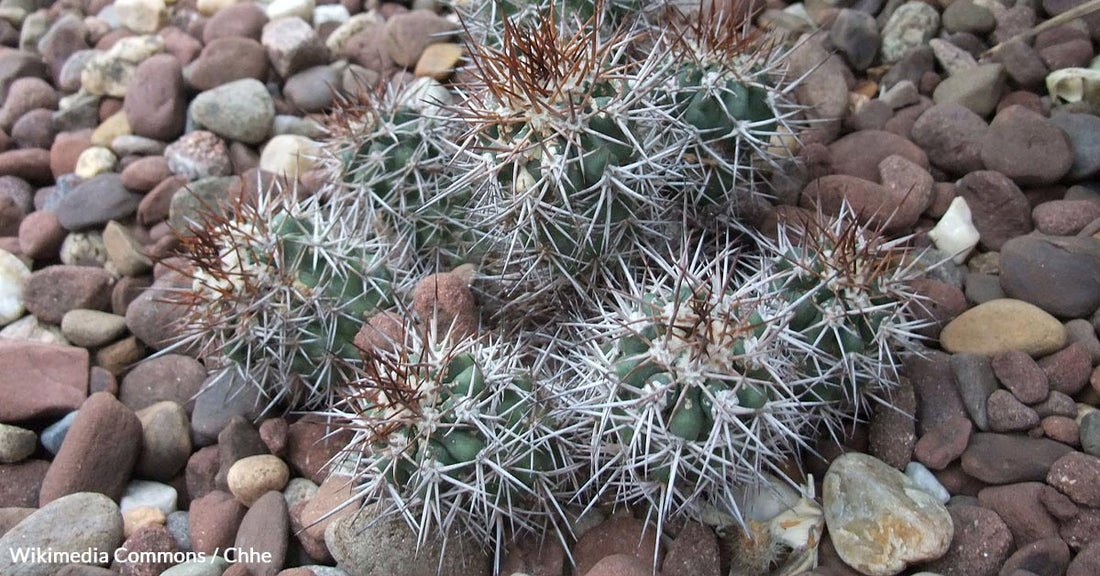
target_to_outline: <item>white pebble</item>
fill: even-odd
[[[19,258],[4,250],[0,250],[0,326],[4,326],[23,316],[24,310],[24,302],[22,294],[24,283],[31,273],[29,269]]]
[[[970,210],[964,198],[956,197],[938,223],[927,233],[937,249],[953,255],[954,263],[963,264],[970,252],[977,244],[980,238],[980,234],[973,224]]]
[[[906,466],[905,473],[918,487],[943,503],[947,503],[951,496],[947,490],[932,473],[929,469],[919,462],[911,462]]]
[[[318,28],[323,24],[330,22],[345,23],[350,19],[350,14],[347,8],[341,4],[329,4],[315,7],[312,20],[314,28]]]
[[[124,514],[130,509],[141,506],[146,506],[158,509],[167,515],[177,510],[177,492],[175,488],[163,483],[140,480],[131,480],[120,502],[120,509]]]

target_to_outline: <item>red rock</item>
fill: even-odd
[[[57,178],[74,171],[80,154],[91,145],[91,130],[79,130],[81,131],[62,132],[57,135],[49,153],[49,166],[53,176]]]
[[[53,121],[53,111],[39,108],[28,112],[16,121],[11,130],[11,137],[18,148],[30,148],[49,149],[56,135],[57,131]]]
[[[1045,234],[1059,236],[1071,236],[1076,234],[1093,221],[1100,217],[1100,204],[1086,200],[1056,200],[1040,204],[1032,210],[1032,216],[1036,229]]]
[[[1006,484],[1031,481],[1039,482],[1045,480],[1051,466],[1058,458],[1073,450],[1069,447],[1047,439],[1036,439],[1015,435],[987,433],[975,433],[962,457],[962,466],[968,475],[991,484]]]
[[[168,54],[158,54],[144,60],[138,65],[133,74],[133,79],[126,93],[123,108],[134,134],[161,141],[171,141],[183,133],[188,100],[183,83],[182,68],[178,59]]]
[[[152,190],[165,179],[171,177],[171,173],[168,167],[167,160],[162,156],[148,156],[135,161],[122,170],[121,175],[122,182],[125,187],[138,192],[146,192]]]
[[[14,176],[34,183],[43,184],[53,181],[53,174],[50,167],[50,151],[36,148],[0,152],[0,176]]]
[[[413,308],[420,320],[422,329],[429,330],[433,323],[438,333],[451,333],[452,337],[461,338],[474,334],[478,328],[479,320],[476,301],[470,288],[468,279],[454,272],[431,274],[418,283],[413,294]]]
[[[221,38],[230,37],[248,38],[256,41],[260,40],[263,27],[269,20],[261,8],[254,3],[240,3],[228,7],[211,16],[204,27],[202,41],[208,45]]]
[[[1042,358],[1038,363],[1050,383],[1050,388],[1071,396],[1076,394],[1088,384],[1092,368],[1091,357],[1084,345],[1075,342],[1058,352]]]
[[[298,475],[320,484],[324,482],[326,475],[324,469],[329,460],[347,446],[350,440],[350,433],[345,429],[329,435],[330,430],[322,418],[313,416],[306,416],[289,426],[286,461]]]
[[[121,576],[158,576],[176,563],[170,560],[170,554],[180,551],[173,537],[166,527],[158,524],[150,524],[140,528],[123,543],[119,550],[114,553],[112,557],[123,561],[112,563],[112,569],[117,571]]]
[[[82,348],[16,340],[0,340],[0,398],[0,422],[15,422],[44,417],[61,415],[79,408],[87,397],[89,361],[88,351]]]
[[[666,576],[719,576],[721,572],[720,564],[718,540],[712,529],[694,521],[688,521],[670,545],[667,555],[661,567],[661,573]]]
[[[999,381],[1021,402],[1028,404],[1033,404],[1046,400],[1050,389],[1047,376],[1035,361],[1027,353],[1020,351],[1001,352],[994,356],[991,363],[994,373]]]
[[[303,500],[296,503],[289,511],[291,533],[295,536],[300,546],[311,559],[319,563],[326,564],[333,563],[333,559],[324,541],[324,537],[316,538],[306,530],[311,526],[307,522],[303,521],[302,514],[309,501]]]
[[[237,37],[224,37],[215,40],[205,47],[199,57],[191,66],[188,83],[197,90],[207,90],[234,81],[246,78],[253,78],[262,81],[266,79],[269,67],[267,56],[263,46],[253,39]]]
[[[1080,445],[1080,431],[1079,426],[1074,418],[1062,416],[1047,416],[1042,419],[1040,424],[1045,435],[1052,439],[1067,445],[1076,447]]]
[[[172,55],[184,66],[188,65],[198,57],[203,47],[203,43],[184,31],[174,26],[169,26],[161,29],[157,34],[164,39],[165,45],[165,52]]]
[[[192,501],[189,516],[189,532],[193,551],[213,555],[218,548],[222,550],[233,545],[239,527],[248,509],[229,493],[214,490]]]
[[[78,492],[100,492],[117,501],[122,495],[141,451],[142,433],[141,423],[136,415],[108,393],[98,393],[91,395],[78,412],[44,480],[40,496],[40,505],[44,505],[62,496]]]
[[[983,139],[981,157],[987,169],[999,172],[1010,178],[1016,183],[1023,186],[1043,185],[1056,183],[1068,172],[1073,160],[1073,154],[1065,133],[1048,119],[1024,107],[1008,107],[996,115]]]
[[[655,576],[651,564],[634,556],[625,554],[612,554],[603,557],[586,572],[582,572],[586,576]]]
[[[963,175],[970,172],[984,169],[980,156],[982,139],[988,128],[987,123],[978,115],[966,107],[956,103],[934,105],[923,112],[913,125],[910,136],[927,154],[932,164],[953,175]]]
[[[1040,421],[1038,414],[1032,409],[1022,403],[1008,391],[998,389],[993,392],[987,400],[987,410],[991,430],[995,432],[1014,432],[1027,431],[1038,425]]]
[[[201,448],[189,457],[185,473],[187,493],[193,501],[198,499],[216,490],[215,479],[220,463],[219,448],[215,445]]]
[[[954,535],[947,553],[939,558],[921,566],[925,570],[945,576],[996,576],[1013,548],[1013,537],[1005,523],[995,512],[984,507],[964,504],[948,505],[954,528]]]
[[[599,562],[607,556],[618,555],[632,556],[646,568],[647,574],[652,572],[652,567],[655,561],[659,563],[660,557],[656,554],[659,545],[656,538],[656,529],[647,525],[643,522],[630,517],[613,517],[585,533],[577,542],[573,550],[573,559],[576,565],[575,574],[614,574],[614,572],[592,572]]]
[[[887,193],[889,201],[893,204],[892,213],[887,227],[888,231],[901,233],[910,231],[921,215],[930,205],[933,199],[932,193],[934,181],[928,170],[899,155],[893,155],[885,158],[879,165],[880,180]]]
[[[917,442],[914,448],[914,457],[931,470],[942,470],[961,456],[968,444],[973,425],[969,419],[956,417],[943,424],[928,431]]]
[[[893,133],[884,131],[868,130],[850,134],[829,145],[832,155],[835,174],[849,175],[876,183],[880,182],[879,164],[886,158],[893,155],[899,155],[927,170],[929,166],[928,156],[917,145]]]
[[[72,309],[106,310],[109,304],[112,278],[105,269],[83,266],[56,265],[35,271],[28,277],[24,286],[24,302],[27,310],[34,314],[39,320],[53,324],[60,324],[63,316]]]
[[[412,68],[416,63],[427,46],[434,43],[447,42],[456,28],[455,24],[429,10],[413,10],[406,13],[396,15],[386,21],[385,27],[382,35],[386,52],[392,61],[405,68]]]
[[[869,439],[869,453],[889,465],[901,470],[909,463],[916,440],[916,423],[914,417],[917,407],[916,397],[912,386],[908,382],[904,382],[892,391],[891,402],[887,404],[876,405],[873,409],[870,426]]]
[[[1031,208],[1026,198],[1017,185],[1005,175],[995,171],[978,171],[967,174],[957,184],[958,194],[965,199],[971,211],[973,223],[980,233],[980,245],[989,250],[999,250],[1007,240],[1032,231]]]
[[[37,508],[41,486],[51,463],[46,460],[26,460],[15,464],[0,464],[0,509],[7,508]]]
[[[981,505],[996,512],[1012,532],[1014,541],[1017,547],[1039,540],[1057,536],[1058,522],[1046,509],[1041,499],[1044,484],[1037,482],[1027,482],[987,488],[978,493],[978,500]]]
[[[562,576],[565,572],[565,550],[558,539],[554,537],[540,538],[527,534],[522,537],[519,541],[512,544],[501,566],[500,574],[511,574],[520,573],[532,576]]]
[[[34,259],[51,259],[56,257],[67,233],[59,222],[55,213],[48,210],[39,210],[30,213],[20,222],[19,233],[19,239],[20,249],[23,254]]]
[[[1065,576],[1094,576],[1100,573],[1100,542],[1094,542],[1081,549],[1070,563],[1067,568]]]
[[[1047,483],[1068,496],[1076,503],[1093,508],[1100,507],[1100,458],[1081,452],[1072,452],[1067,454],[1054,463],[1047,477]]]
[[[16,80],[11,84],[6,97],[0,110],[0,128],[9,133],[16,121],[26,113],[38,108],[57,109],[58,103],[58,94],[49,83],[37,77],[24,77]]]
[[[139,204],[137,211],[138,222],[145,226],[149,226],[167,219],[170,211],[171,200],[175,193],[188,183],[188,179],[184,176],[170,176],[157,184],[149,193],[144,196]]]
[[[288,436],[288,422],[283,418],[269,418],[262,422],[259,429],[259,434],[268,451],[272,454],[282,458],[286,451]]]
[[[243,550],[255,550],[270,553],[270,561],[254,560],[242,562],[253,576],[275,576],[281,569],[286,557],[289,534],[289,517],[285,500],[279,491],[269,491],[252,504],[241,523],[234,545]]]
[[[1032,571],[1043,576],[1058,576],[1064,573],[1070,561],[1070,551],[1067,543],[1060,538],[1055,537],[1029,543],[1025,545],[1018,545],[1017,551],[1008,558],[1001,569],[1001,574],[1011,575],[1020,570]]]
[[[6,508],[0,508],[0,538],[27,517],[38,509],[34,507],[8,507]]]
[[[800,206],[810,209],[820,209],[824,214],[831,215],[838,214],[844,201],[848,203],[862,223],[876,227],[882,227],[890,217],[896,207],[891,201],[885,188],[881,185],[869,180],[842,174],[835,174],[822,177],[812,181],[802,192]]]
[[[918,330],[920,334],[933,340],[938,340],[939,334],[943,327],[956,317],[966,311],[968,307],[965,294],[952,284],[928,278],[919,278],[909,283],[911,289],[917,294],[924,297],[913,310],[913,316],[919,320],[925,320],[930,324]]]

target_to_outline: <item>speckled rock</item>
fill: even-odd
[[[947,552],[952,539],[953,525],[947,509],[932,496],[919,489],[903,474],[872,457],[857,453],[847,453],[833,462],[823,481],[823,504],[826,523],[834,545],[843,560],[864,574],[889,576],[901,572],[907,565],[938,558]]]
[[[39,509],[18,524],[0,538],[0,549],[9,550],[19,547],[36,547],[61,552],[81,553],[91,549],[111,552],[121,543],[123,536],[123,520],[118,507],[110,498],[101,494],[83,492],[59,498]],[[0,571],[6,576],[51,576],[64,566],[59,563],[15,563],[10,554],[0,555]]]

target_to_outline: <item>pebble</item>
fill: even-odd
[[[1070,563],[1067,568],[1065,576],[1088,576],[1100,574],[1100,542],[1092,542],[1079,551]]]
[[[429,10],[412,10],[389,18],[386,22],[382,38],[384,48],[392,61],[403,68],[413,68],[428,45],[448,41],[450,34],[455,32],[457,27],[454,23]]]
[[[233,172],[226,144],[212,132],[199,130],[187,134],[166,147],[164,154],[172,173],[183,176],[192,181],[214,177],[230,176]]]
[[[4,370],[0,371],[0,422],[11,423],[63,414],[79,408],[85,399],[88,386],[89,354],[86,349],[27,341],[0,339],[0,366],[4,366]]]
[[[74,231],[101,226],[112,220],[120,220],[134,214],[141,200],[141,196],[126,189],[119,175],[114,173],[106,173],[97,175],[77,185],[52,208],[60,223],[65,229]]]
[[[1012,180],[999,172],[984,170],[969,173],[957,182],[957,194],[966,200],[974,226],[980,233],[980,245],[989,250],[1000,250],[1004,243],[1013,238],[1032,231],[1031,208],[1026,196]]]
[[[167,18],[167,8],[164,0],[115,0],[113,5],[120,24],[138,34],[151,34],[157,32]]]
[[[235,462],[229,470],[227,479],[229,488],[232,494],[246,506],[250,506],[263,495],[271,490],[278,491],[283,489],[289,479],[289,469],[283,461],[276,456],[268,455],[257,455],[243,458]]]
[[[1021,402],[1028,404],[1034,404],[1045,400],[1049,393],[1050,388],[1047,377],[1036,361],[1031,358],[1027,353],[1017,350],[998,353],[993,357],[991,366],[998,380]]]
[[[62,334],[59,327],[39,322],[35,316],[29,314],[17,320],[0,330],[0,339],[4,339],[66,346],[70,345]]]
[[[1040,419],[1036,412],[1022,403],[1010,393],[1004,390],[997,390],[992,393],[987,402],[987,411],[990,423],[990,429],[995,432],[1027,431],[1039,425]]]
[[[1079,418],[1079,432],[1081,445],[1084,452],[1094,456],[1100,456],[1100,412],[1094,413],[1091,412]]]
[[[190,114],[199,125],[221,137],[250,144],[257,144],[265,140],[270,133],[275,113],[274,103],[265,86],[258,80],[248,78],[227,83],[204,92],[195,97],[190,108]]]
[[[943,27],[948,31],[954,33],[965,32],[977,34],[985,34],[992,31],[996,25],[996,21],[991,11],[983,6],[981,6],[970,0],[963,0],[949,4],[945,9],[942,16]]]
[[[1055,236],[1073,236],[1100,217],[1100,204],[1086,200],[1055,200],[1036,205],[1032,212],[1032,219],[1037,230],[1043,234]]]
[[[1001,286],[1009,297],[1029,302],[1054,315],[1067,318],[1087,318],[1100,307],[1100,240],[1089,237],[1057,237],[1024,236],[1006,241],[1001,249]]]
[[[189,422],[186,411],[176,402],[162,401],[136,411],[143,428],[143,448],[135,469],[138,476],[163,481],[170,481],[185,467],[192,448],[189,432]]]
[[[906,159],[923,169],[929,169],[928,156],[916,145],[908,140],[890,132],[875,130],[865,130],[847,135],[828,146],[833,159],[833,170],[835,174],[853,176],[871,182],[881,182],[879,166],[887,157],[897,155]]]
[[[133,411],[141,413],[144,409],[164,401],[170,401],[182,407],[189,413],[195,405],[195,397],[199,392],[206,377],[206,370],[201,363],[191,357],[177,354],[166,354],[145,360],[133,368],[121,381],[119,392],[119,400]]]
[[[1070,550],[1065,541],[1060,538],[1056,537],[1037,541],[1021,546],[1006,560],[1001,573],[1009,575],[1016,574],[1029,568],[1034,568],[1044,575],[1060,575],[1064,573],[1070,561]]]
[[[109,221],[106,226],[103,233],[104,246],[110,266],[119,274],[129,277],[135,277],[143,275],[153,269],[153,262],[144,252],[144,248],[137,239],[133,237],[132,232],[115,221]],[[125,321],[123,317],[123,326]]]
[[[323,541],[325,532],[328,526],[339,519],[350,515],[354,515],[361,505],[361,499],[353,498],[353,478],[346,476],[333,474],[324,480],[318,488],[316,492],[303,507],[300,515],[302,523],[306,526],[305,531],[309,537]]]
[[[0,549],[9,550],[19,547],[35,547],[43,550],[50,549],[54,552],[82,553],[90,550],[113,551],[123,540],[123,519],[118,507],[110,498],[101,494],[84,492],[61,497],[43,506],[0,537]],[[10,554],[0,555],[0,572],[13,576],[35,576],[55,573],[63,567],[62,563],[15,563]]]
[[[44,80],[34,77],[26,77],[15,80],[7,91],[7,96],[0,108],[0,129],[10,132],[16,121],[29,112],[36,109],[45,109],[56,110],[59,103],[56,91]]]
[[[1100,174],[1100,137],[1096,136],[1100,128],[1100,119],[1092,114],[1065,113],[1052,115],[1050,122],[1061,129],[1067,137],[1072,152],[1073,162],[1066,177],[1075,181],[1088,179]]]
[[[263,27],[269,20],[259,5],[253,2],[241,2],[219,11],[210,17],[203,29],[202,40],[204,44],[209,45],[215,40],[225,37],[237,37],[248,38],[259,41]]]
[[[1079,549],[1100,540],[1100,509],[1081,507],[1077,515],[1063,522],[1059,530],[1060,538],[1075,549]]]
[[[60,325],[65,314],[74,309],[104,310],[109,304],[111,287],[113,280],[109,273],[102,269],[85,266],[53,265],[33,272],[24,283],[24,306],[41,321]]]
[[[258,432],[249,421],[240,416],[233,416],[218,434],[219,461],[220,465],[215,480],[220,489],[228,489],[228,475],[233,465],[238,461],[247,457],[268,454],[266,446]]]
[[[1071,452],[1062,457],[1053,464],[1046,480],[1048,484],[1056,488],[1078,504],[1095,508],[1100,507],[1100,458],[1080,452]]]
[[[1071,345],[1077,344],[1084,348],[1091,358],[1091,362],[1094,366],[1100,364],[1100,340],[1095,330],[1092,325],[1088,320],[1080,319],[1076,319],[1066,323],[1066,328]]]
[[[931,40],[929,44],[933,51],[936,60],[948,76],[964,75],[978,66],[977,60],[968,51],[950,42],[936,38]]]
[[[115,560],[111,566],[123,576],[158,576],[173,564],[171,560],[173,554],[179,551],[176,544],[165,527],[159,524],[152,524],[140,528],[124,542],[117,553],[122,561]]]
[[[959,264],[965,263],[970,253],[977,245],[980,239],[980,234],[973,223],[972,214],[965,199],[961,197],[955,197],[950,203],[947,209],[938,222],[927,234],[937,249],[952,256],[953,262]]]
[[[270,491],[256,499],[242,520],[235,539],[235,547],[244,550],[264,551],[270,554],[268,561],[260,559],[248,560],[241,562],[253,576],[275,576],[283,566],[286,557],[289,539],[289,518],[286,502],[278,491]]]
[[[312,67],[299,72],[287,79],[283,88],[283,95],[288,102],[303,112],[309,113],[320,112],[332,106],[334,95],[334,89],[341,85],[341,73],[336,68],[326,65]],[[275,111],[272,107],[272,118]]]
[[[126,331],[125,317],[96,310],[74,309],[64,314],[61,323],[61,329],[66,338],[75,345],[90,348],[97,348],[115,340]]]
[[[120,502],[120,508],[124,515],[130,509],[142,507],[149,507],[160,511],[165,518],[177,509],[178,494],[175,488],[164,483],[141,480],[133,480],[128,484]]]
[[[314,168],[321,153],[319,144],[311,139],[294,135],[279,135],[270,139],[264,147],[260,159],[259,168],[264,171],[284,177],[291,181],[297,180],[300,175]]]
[[[467,574],[471,576],[487,576],[492,574],[490,557],[483,553],[481,545],[456,527],[446,537],[446,554],[441,539],[430,537],[419,546],[419,553],[413,553],[417,548],[417,536],[400,517],[382,516],[383,509],[375,503],[363,509],[357,514],[350,515],[330,524],[325,533],[325,542],[337,562],[337,566],[352,576],[369,576],[377,574]]]
[[[200,560],[195,560],[178,564],[162,572],[160,576],[221,576],[231,565],[220,556],[208,556]]]
[[[306,20],[300,17],[290,17],[281,19],[273,19],[264,26],[261,37],[261,43],[265,49],[272,67],[283,79],[288,78],[298,72],[311,67],[328,63],[328,53],[325,44]]]
[[[987,302],[970,309],[948,324],[940,334],[940,342],[948,352],[993,355],[1004,351],[1021,350],[1033,356],[1042,356],[1056,351],[1065,346],[1067,339],[1064,326],[1055,318],[1036,306],[1020,300],[1006,298]]]
[[[933,470],[942,470],[961,456],[968,444],[973,425],[970,420],[963,418],[953,418],[946,423],[928,430],[917,442],[913,449],[913,455],[921,463]]]
[[[964,175],[984,168],[980,155],[983,138],[989,127],[981,117],[966,107],[956,103],[934,105],[926,110],[917,120],[911,131],[912,140],[926,152],[931,163],[938,168],[955,175]]]
[[[938,84],[935,89],[932,97],[935,104],[946,104],[955,103],[964,106],[983,118],[988,117],[994,110],[1004,89],[1004,82],[1005,70],[1002,64],[981,64],[966,73],[948,77]]]
[[[72,411],[60,419],[46,427],[42,432],[41,437],[41,441],[44,448],[49,452],[54,455],[58,453],[68,432],[76,418],[78,411]]]
[[[903,474],[872,457],[854,452],[842,455],[832,463],[823,481],[822,496],[826,524],[837,552],[845,563],[868,575],[891,575],[901,572],[907,565],[939,558],[948,551],[953,530],[950,516],[946,508],[933,497],[916,486]],[[910,528],[902,532],[891,528],[901,524]]]
[[[144,527],[154,525],[159,525],[163,526],[166,522],[167,518],[163,511],[153,507],[147,506],[133,506],[123,511],[124,527],[124,535],[128,538]]]
[[[1002,565],[1014,548],[1012,535],[1003,521],[996,513],[981,506],[959,503],[950,503],[947,508],[951,516],[954,532],[951,545],[947,553],[938,559],[923,565],[924,569],[945,576],[997,576]]]
[[[905,467],[904,473],[913,483],[917,487],[932,496],[941,503],[945,504],[950,500],[951,496],[946,489],[936,478],[929,469],[922,464],[917,462],[909,462]]]
[[[164,41],[159,35],[145,35],[122,38],[109,49],[93,57],[85,66],[81,75],[82,88],[90,94],[120,98],[124,98],[139,63],[164,50]]]
[[[187,102],[180,61],[170,54],[158,54],[147,59],[135,68],[132,86],[128,89],[123,102],[123,110],[134,134],[159,141],[172,141],[183,133]]]
[[[130,303],[126,310],[127,326],[132,334],[139,338],[143,343],[155,349],[161,349],[174,342],[175,333],[171,328],[174,322],[178,321],[183,311],[180,307],[164,302],[165,291],[174,287],[190,287],[191,282],[173,272],[160,277],[153,284]]]
[[[794,90],[794,96],[806,108],[805,115],[825,137],[825,141],[830,141],[836,138],[848,105],[848,88],[844,78],[844,64],[838,57],[830,58],[831,50],[827,51],[822,44],[822,39],[812,36],[797,45],[788,57],[789,75],[803,79]]]
[[[108,148],[100,146],[92,146],[82,152],[78,158],[76,167],[73,172],[82,179],[91,179],[98,175],[114,171],[117,165],[118,159]]]
[[[0,250],[0,328],[22,317],[25,310],[24,306],[23,291],[26,280],[30,277],[31,271],[24,262],[6,250]]]
[[[186,84],[199,91],[209,90],[228,83],[245,79],[266,80],[270,67],[264,47],[256,39],[232,36],[227,36],[211,41],[203,50],[198,58],[183,71]]]
[[[224,426],[235,416],[243,416],[250,420],[256,419],[265,407],[265,403],[256,387],[239,379],[234,371],[211,374],[202,385],[202,393],[198,395],[192,417],[192,431],[196,438],[203,445],[216,439]]]
[[[62,263],[71,266],[103,268],[107,260],[106,250],[101,233],[97,230],[92,229],[82,232],[72,232],[66,235],[58,255]]]
[[[10,425],[0,423],[0,464],[9,464],[19,462],[27,458],[33,454],[36,448],[38,439],[33,431]]]
[[[990,359],[986,355],[961,353],[952,355],[949,361],[957,387],[970,419],[979,430],[985,431],[989,429],[988,415],[986,409],[988,397],[998,388],[998,383],[991,367]]]
[[[323,483],[328,475],[326,469],[327,463],[340,453],[352,440],[351,434],[344,430],[331,430],[329,425],[321,418],[307,415],[290,425],[288,429],[287,460],[297,475],[307,478],[318,484]]]
[[[445,80],[453,74],[465,54],[465,48],[459,44],[447,42],[428,45],[418,60],[414,72],[416,76],[429,78],[439,81]]]
[[[984,488],[978,493],[978,500],[981,505],[994,511],[1002,518],[1012,533],[1015,543],[1019,546],[1041,539],[1057,536],[1058,520],[1050,514],[1043,501],[1044,491],[1051,489],[1040,482],[1024,482]]]
[[[981,158],[987,169],[1002,173],[1021,186],[1041,186],[1055,183],[1068,173],[1074,159],[1068,137],[1055,123],[1023,106],[1011,106],[999,112],[990,124],[982,143]]]
[[[216,551],[232,546],[240,525],[247,511],[246,507],[226,492],[215,490],[192,500],[189,517],[190,527],[189,532],[193,549],[198,552],[210,555]]]
[[[1080,344],[1072,343],[1062,350],[1040,360],[1039,365],[1048,379],[1051,389],[1070,395],[1074,395],[1084,389],[1088,382],[1092,369],[1091,357],[1086,349]]]
[[[1026,436],[980,432],[973,435],[967,448],[962,457],[962,465],[967,474],[988,484],[1006,484],[1031,481],[1044,481],[1054,461],[1072,450],[1069,446],[1051,440],[1031,438]]]

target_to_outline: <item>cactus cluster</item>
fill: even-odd
[[[801,485],[785,471],[817,439],[888,395],[916,328],[910,309],[919,303],[905,282],[916,275],[901,240],[889,240],[859,226],[848,208],[762,233],[739,221],[743,204],[766,202],[762,174],[794,154],[801,125],[781,71],[786,52],[771,46],[744,18],[713,7],[687,14],[642,0],[555,3],[472,0],[454,8],[466,17],[469,62],[453,102],[427,113],[400,90],[373,94],[335,111],[326,189],[304,201],[265,195],[196,224],[183,246],[193,270],[183,342],[200,344],[204,355],[242,372],[284,407],[322,410],[353,432],[355,494],[405,519],[423,542],[459,527],[500,552],[522,531],[553,532],[568,543],[572,516],[587,508],[645,503],[659,520],[718,512],[742,519],[742,486]],[[483,313],[450,309],[476,299],[465,278],[416,289],[407,310],[412,277],[471,263]],[[421,307],[418,298],[434,290],[434,306]]]
[[[426,331],[403,328],[391,344],[371,349],[358,378],[350,383],[333,416],[356,433],[348,449],[365,457],[357,468],[358,495],[388,503],[388,513],[403,516],[423,541],[437,534],[450,534],[455,526],[487,543],[495,543],[498,554],[513,535],[552,527],[562,534],[569,533],[561,502],[577,492],[576,478],[581,466],[572,460],[577,451],[567,449],[562,439],[569,430],[556,403],[539,381],[546,377],[545,369],[525,348],[523,339],[458,334],[430,326]]]
[[[181,239],[181,255],[188,264],[179,270],[191,279],[191,286],[169,296],[185,310],[177,347],[194,348],[209,365],[224,365],[224,370],[240,372],[241,380],[255,386],[268,404],[319,409],[330,403],[335,384],[347,378],[359,355],[352,342],[366,314],[392,305],[398,276],[394,268],[403,258],[384,241],[368,233],[367,220],[356,212],[328,207],[314,201],[299,202],[289,195],[275,192],[237,201],[231,208],[205,211]]]

